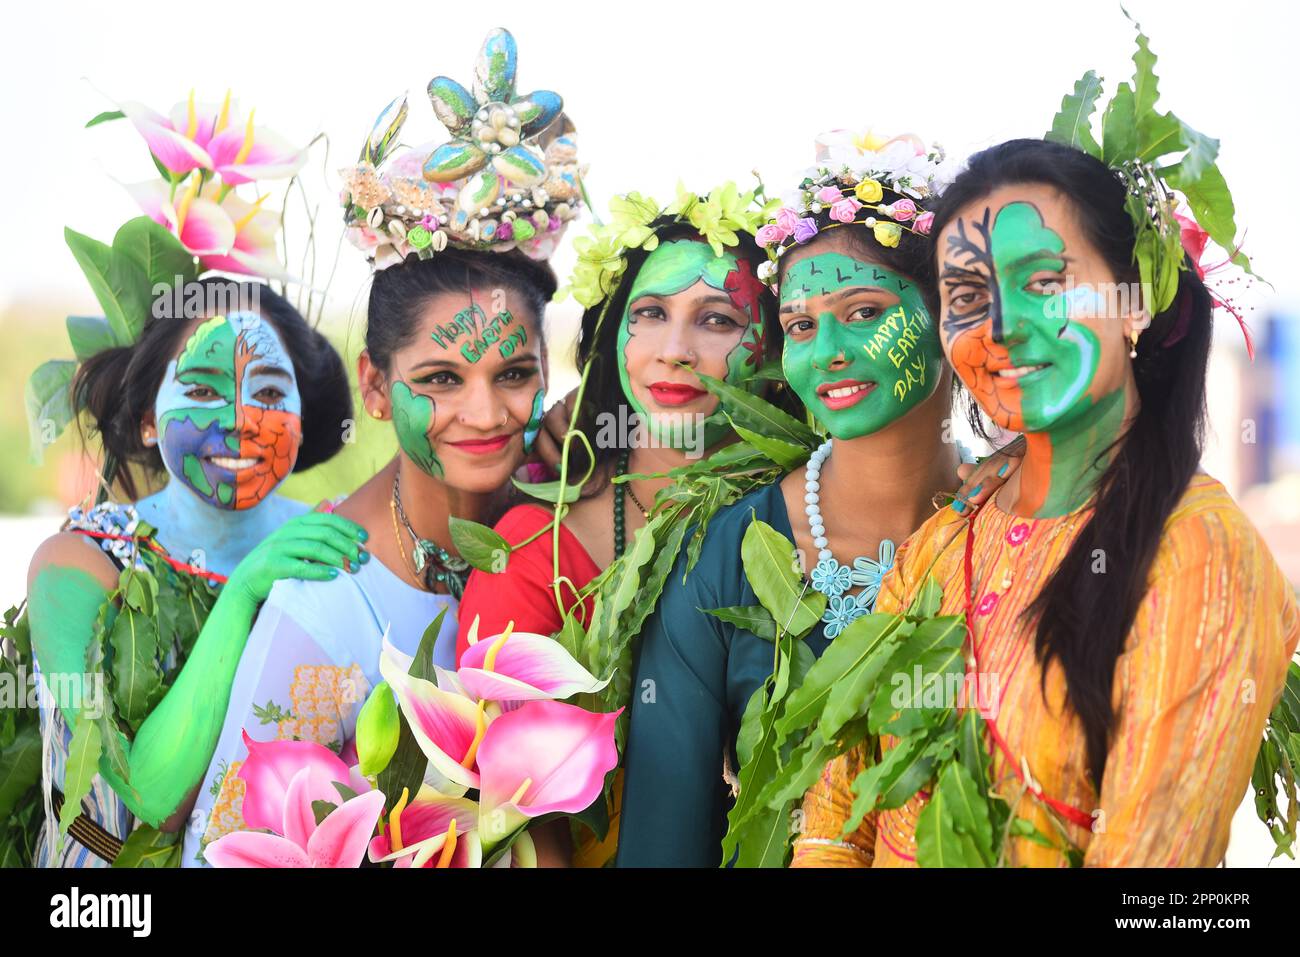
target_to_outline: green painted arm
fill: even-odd
[[[249,553],[231,575],[197,637],[191,653],[170,689],[140,726],[133,740],[121,738],[128,759],[129,785],[112,772],[103,756],[98,770],[135,816],[156,827],[180,807],[204,774],[220,734],[237,666],[261,602],[279,578],[322,580],[336,577],[346,557],[356,566],[362,554],[357,542],[365,536],[364,529],[338,516],[311,512],[285,523]],[[33,582],[29,602],[34,655],[47,678],[62,675],[58,687],[81,690],[86,654],[99,612],[109,591],[84,569],[50,564],[39,569]],[[58,703],[70,727],[74,727],[83,706],[93,706],[95,699],[56,692]]]

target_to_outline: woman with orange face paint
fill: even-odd
[[[965,766],[987,766],[990,787],[1024,823],[1006,838],[1003,861],[1014,866],[1214,866],[1225,855],[1231,819],[1247,787],[1266,720],[1281,691],[1300,632],[1295,596],[1262,539],[1220,483],[1199,470],[1214,301],[1191,262],[1149,255],[1174,183],[1193,194],[1195,180],[1111,170],[1081,144],[1016,139],[978,153],[946,193],[934,222],[942,346],[955,371],[995,424],[1028,438],[1022,468],[975,513],[948,510],[928,521],[898,552],[896,568],[883,583],[877,609],[899,614],[932,578],[942,589],[941,615],[965,615],[967,678],[974,681],[987,736]],[[795,866],[912,866],[934,852],[936,827],[925,784],[909,799],[855,808],[851,785],[864,770],[886,766],[900,738],[883,733],[832,762],[805,798]],[[1223,213],[1211,204],[1205,222]],[[1231,214],[1223,241],[1232,244]]]

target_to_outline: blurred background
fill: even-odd
[[[29,7],[0,64],[5,149],[0,150],[0,183],[8,184],[0,243],[0,376],[10,401],[0,404],[0,444],[8,449],[0,483],[0,602],[20,601],[30,553],[93,486],[93,449],[84,451],[74,428],[31,463],[22,389],[32,370],[47,358],[71,356],[63,321],[70,314],[97,315],[97,303],[62,238],[64,225],[104,241],[139,210],[121,186],[156,175],[142,139],[124,120],[84,129],[88,119],[133,99],[165,114],[193,90],[202,101],[219,101],[229,88],[241,107],[294,144],[319,139],[291,196],[275,182],[270,208],[284,205],[289,269],[312,282],[323,328],[352,365],[361,345],[369,272],[360,254],[342,241],[338,170],[352,163],[381,107],[406,90],[411,115],[401,140],[414,144],[446,136],[422,91],[436,73],[470,84],[476,51],[489,28],[507,26],[519,41],[519,88],[557,90],[575,124],[590,197],[602,213],[611,194],[634,189],[667,203],[679,180],[700,193],[729,178],[747,188],[759,174],[773,195],[788,189],[812,160],[813,136],[832,127],[918,134],[958,157],[1013,136],[1041,136],[1074,81],[1088,68],[1104,77],[1103,103],[1132,70],[1134,31],[1116,2],[871,3],[810,8],[790,4],[659,2],[622,7],[512,2],[431,6],[327,2],[273,4],[230,0],[213,9],[158,1],[109,5],[81,1]],[[1295,118],[1294,5],[1247,0],[1232,4],[1127,0],[1158,56],[1161,106],[1222,143],[1218,163],[1233,191],[1240,233],[1257,272],[1271,283],[1220,280],[1254,332],[1258,355],[1251,364],[1234,318],[1220,314],[1208,390],[1212,429],[1204,464],[1245,507],[1294,584],[1300,581],[1300,285],[1293,264],[1300,195],[1293,181],[1300,140]],[[311,501],[348,492],[392,456],[391,430],[362,418],[354,441],[335,460],[286,482],[285,493]],[[548,311],[552,397],[563,395],[575,381],[571,358],[579,308],[569,299]],[[1246,800],[1234,829],[1229,865],[1263,866],[1272,847]],[[553,263],[563,282],[585,218],[571,229]]]

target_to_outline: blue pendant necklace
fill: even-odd
[[[818,550],[818,561],[810,576],[812,587],[827,597],[827,606],[822,618],[825,637],[833,640],[853,621],[873,610],[883,576],[894,563],[895,545],[891,539],[881,539],[877,559],[860,556],[853,559],[851,566],[838,563],[830,549],[819,504],[821,468],[832,451],[832,439],[827,439],[810,457],[805,469],[805,508],[814,545]],[[851,588],[861,589],[855,594],[848,594]]]

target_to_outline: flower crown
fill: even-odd
[[[581,206],[581,176],[570,121],[562,112],[562,97],[545,89],[520,97],[515,90],[517,43],[507,29],[497,28],[486,37],[475,65],[473,93],[449,77],[437,76],[427,86],[434,113],[454,138],[436,147],[407,148],[395,153],[394,144],[407,116],[407,97],[396,98],[382,111],[362,149],[356,165],[340,172],[345,182],[341,197],[349,241],[367,254],[376,270],[402,262],[412,252],[424,260],[449,247],[504,252],[517,247],[533,259],[549,259],[565,227]]]
[[[757,242],[767,250],[769,261],[759,266],[758,277],[769,286],[775,286],[779,258],[792,246],[808,242],[826,229],[855,223],[867,227],[882,246],[897,247],[903,231],[928,235],[934,216],[923,204],[936,197],[951,182],[953,170],[937,143],[927,149],[920,139],[910,134],[887,139],[868,132],[861,135],[839,130],[820,135],[816,141],[816,162],[772,219],[757,232]]]
[[[634,249],[652,251],[658,247],[663,226],[656,230],[652,224],[665,217],[673,217],[673,224],[688,223],[710,244],[716,256],[722,256],[725,247],[737,246],[740,232],[754,235],[776,205],[776,201],[762,202],[763,188],[761,182],[755,189],[742,193],[734,182],[729,181],[703,196],[690,192],[679,182],[677,200],[663,208],[653,199],[634,192],[616,196],[610,202],[610,221],[593,225],[588,235],[577,239],[574,244],[577,260],[569,283],[558,295],[570,294],[586,309],[597,305],[615,292],[627,266],[627,253]]]
[[[1100,77],[1090,69],[1076,83],[1072,92],[1066,95],[1045,139],[1077,148],[1108,165],[1126,187],[1126,209],[1134,223],[1136,236],[1134,253],[1150,316],[1159,315],[1176,299],[1180,272],[1188,267],[1188,255],[1199,275],[1231,263],[1253,276],[1248,257],[1235,244],[1235,209],[1226,181],[1216,165],[1219,141],[1197,132],[1173,114],[1156,111],[1158,77],[1153,70],[1157,60],[1138,24],[1129,17],[1137,30],[1137,49],[1133,57],[1135,72],[1132,81],[1121,83],[1104,111],[1100,141],[1093,135],[1092,118],[1102,90]],[[1226,261],[1207,268],[1200,261],[1209,239],[1229,252]],[[1227,309],[1240,324],[1253,359],[1253,345],[1248,328],[1231,301],[1210,290],[1216,304]],[[1184,315],[1163,344],[1170,345],[1183,335]],[[1180,195],[1190,212],[1178,212]]]

